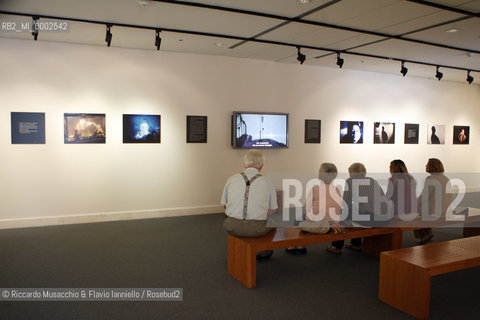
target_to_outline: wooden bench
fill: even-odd
[[[379,295],[379,299],[419,319],[426,319],[429,315],[431,277],[463,269],[480,266],[480,236],[465,238],[395,250],[381,253],[380,260]]]
[[[271,250],[297,246],[309,245],[317,243],[322,243],[341,240],[364,237],[363,247],[363,251],[367,253],[378,257],[380,252],[394,249],[402,247],[401,240],[401,235],[396,228],[347,228],[346,232],[342,234],[315,234],[302,232],[299,228],[292,227],[290,228],[280,228],[273,230],[265,236],[252,238],[231,236],[233,235],[228,235],[228,272],[237,280],[248,288],[254,288],[256,285],[256,253],[265,250]]]

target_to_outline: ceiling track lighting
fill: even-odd
[[[303,64],[306,59],[306,55],[301,53],[301,48],[299,45],[297,48],[297,60],[301,63],[299,64]]]
[[[111,28],[112,26],[111,24],[107,24],[106,27],[106,31],[105,42],[106,42],[108,47],[110,47],[112,38]]]
[[[469,83],[467,84],[471,84],[474,80],[474,79],[470,74],[471,71],[469,69],[467,72],[467,76],[466,81]]]
[[[342,67],[344,63],[344,59],[340,57],[340,52],[337,53],[337,58],[336,65],[340,67],[338,68],[342,68]]]
[[[404,78],[408,72],[408,68],[405,67],[405,61],[402,61],[401,64],[401,69],[400,73],[403,75]]]
[[[442,79],[443,75],[443,73],[439,71],[439,68],[441,67],[437,66],[436,69],[436,73],[435,77],[440,81]]]
[[[160,50],[161,43],[162,39],[161,40],[160,34],[161,30],[160,29],[156,29],[155,32],[155,46],[157,49],[157,51]]]
[[[33,19],[32,28],[32,36],[33,36],[35,41],[37,41],[39,32],[38,30],[39,30],[38,26],[38,22],[37,22],[39,18],[35,16],[33,16],[32,19]]]

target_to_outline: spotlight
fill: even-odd
[[[340,67],[338,68],[342,68],[342,67],[344,63],[344,59],[340,57],[340,52],[337,53],[337,58],[336,65]]]
[[[39,30],[38,25],[38,17],[35,16],[31,18],[33,19],[32,26],[32,36],[33,36],[35,41],[37,41],[39,32],[37,31]]]
[[[155,45],[158,51],[160,48],[161,42],[162,40],[160,36],[160,31],[161,33],[160,29],[156,29],[155,32]]]
[[[109,48],[111,43],[112,37],[111,29],[112,25],[108,24],[106,26],[106,33],[105,40],[107,44],[107,45]]]
[[[467,76],[466,80],[470,85],[474,80],[474,79],[470,74],[471,71],[469,69],[467,72]]]
[[[302,65],[306,59],[306,55],[301,53],[301,51],[300,53],[301,47],[297,47],[297,59]]]
[[[442,79],[443,75],[443,73],[439,71],[439,66],[437,66],[436,69],[436,73],[435,77],[440,81]]]
[[[401,64],[401,71],[400,71],[404,78],[405,76],[408,72],[408,68],[407,68],[404,66],[405,62],[406,61],[402,61]]]

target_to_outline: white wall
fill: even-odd
[[[322,161],[334,161],[342,172],[354,161],[362,161],[370,172],[385,172],[391,159],[402,158],[411,171],[423,172],[427,157],[440,157],[449,172],[480,172],[478,144],[480,140],[480,86],[384,74],[222,57],[101,47],[7,39],[0,39],[0,124],[0,179],[0,227],[5,227],[102,220],[121,218],[159,216],[172,214],[218,212],[218,204],[223,185],[228,176],[241,170],[241,157],[245,151],[231,149],[230,144],[230,116],[234,110],[290,112],[290,149],[266,151],[266,173],[297,173],[315,172]],[[63,113],[106,113],[107,141],[105,145],[66,145],[63,141]],[[123,113],[162,114],[162,143],[158,145],[130,145],[122,143],[122,117]],[[11,111],[46,112],[46,145],[11,145],[10,116]],[[208,115],[208,144],[185,144],[186,114]],[[364,145],[339,145],[339,120],[364,120],[365,132]],[[375,120],[397,122],[396,141],[395,145],[373,145],[373,124]],[[305,118],[322,119],[322,144],[303,144]],[[427,124],[446,124],[446,144],[440,146],[426,145]],[[471,125],[470,146],[452,146],[453,124]],[[420,145],[403,145],[403,122],[420,123]],[[471,187],[480,187],[480,181],[470,181]],[[85,214],[96,214],[89,217],[78,217]]]

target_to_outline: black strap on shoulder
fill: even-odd
[[[247,215],[247,211],[249,194],[250,185],[258,178],[261,177],[261,174],[257,174],[254,176],[249,180],[247,176],[244,172],[242,172],[240,173],[245,181],[246,185],[246,188],[244,197],[243,216],[243,220],[246,220]]]

